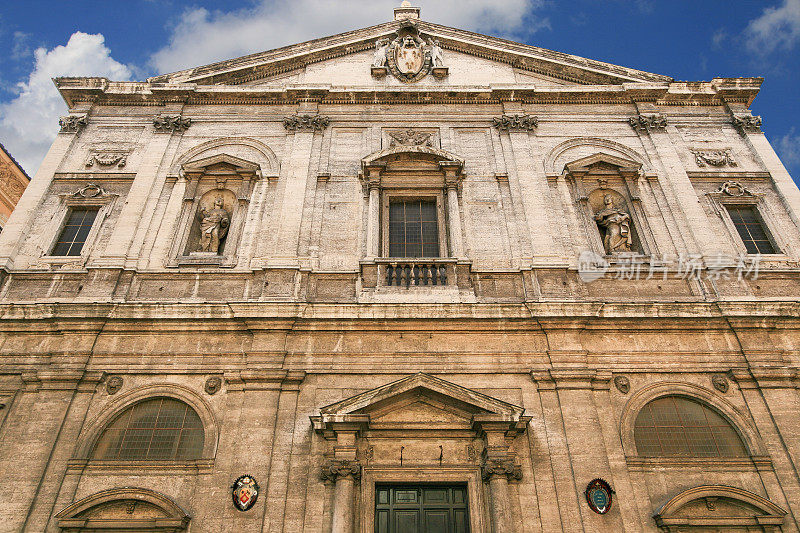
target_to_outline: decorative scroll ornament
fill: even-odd
[[[732,123],[737,130],[742,134],[751,133],[756,133],[761,131],[762,121],[762,116],[744,115],[734,115],[732,118]]]
[[[232,486],[232,497],[234,505],[239,511],[246,511],[252,508],[255,504],[258,498],[260,488],[256,480],[250,475],[243,475],[236,480]]]
[[[627,394],[630,390],[630,384],[629,379],[625,376],[615,376],[614,379],[614,384],[617,389],[623,394]]]
[[[352,476],[355,480],[361,477],[361,466],[358,461],[328,460],[321,466],[321,479],[335,482],[338,478]]]
[[[523,476],[521,466],[514,463],[514,461],[509,459],[505,460],[490,459],[485,461],[482,467],[482,477],[484,481],[488,481],[497,476],[505,476],[509,480],[521,480]]]
[[[642,132],[649,132],[655,130],[664,130],[667,125],[667,120],[664,115],[657,113],[653,113],[651,114],[641,114],[636,117],[631,117],[629,120],[630,125],[637,131]]]
[[[180,133],[186,131],[191,126],[192,122],[191,118],[185,118],[179,115],[170,116],[163,115],[154,117],[153,122],[155,131],[163,133],[171,133],[175,132]]]
[[[81,129],[87,125],[87,115],[70,115],[68,116],[60,117],[59,122],[60,132],[65,133],[77,133]]]
[[[712,377],[712,383],[715,389],[724,394],[729,390],[729,382],[724,374],[714,374]]]
[[[693,150],[690,151],[694,154],[697,166],[702,167],[709,165],[716,167],[731,166],[738,166],[737,162],[733,159],[730,149],[718,150]]]
[[[501,117],[492,119],[494,127],[501,131],[533,131],[538,125],[538,117],[527,115],[504,115]]]
[[[88,169],[96,164],[101,167],[110,167],[115,165],[119,168],[125,167],[127,160],[127,153],[123,152],[99,152],[90,154],[86,161],[85,165]]]
[[[747,195],[751,195],[753,194],[740,183],[735,181],[725,181],[715,192],[719,194],[724,194],[728,196],[739,197]]]
[[[108,192],[98,185],[94,183],[89,183],[74,193],[73,196],[77,198],[82,198],[86,199],[99,197],[100,196],[104,196],[108,194]]]
[[[433,134],[432,132],[426,132],[410,130],[403,131],[388,132],[390,139],[390,148],[397,146],[421,146],[434,147]]]
[[[327,128],[330,122],[330,118],[320,115],[297,115],[289,117],[285,117],[283,121],[284,127],[289,131],[295,132],[300,131],[322,131]]]
[[[589,507],[595,512],[599,514],[605,514],[611,509],[614,491],[608,483],[602,479],[598,478],[591,481],[586,488],[585,494]]]

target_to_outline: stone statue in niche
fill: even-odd
[[[223,241],[227,233],[230,222],[230,215],[224,207],[223,198],[219,195],[215,200],[212,209],[199,208],[197,216],[200,224],[200,235],[198,251],[203,252],[219,253],[221,241]]]
[[[611,195],[606,194],[604,198],[604,208],[598,211],[594,216],[595,220],[604,233],[603,243],[606,254],[610,255],[620,253],[632,252],[632,248],[631,219],[628,213],[614,206],[614,201]]]

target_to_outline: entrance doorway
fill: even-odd
[[[378,485],[376,488],[375,533],[469,533],[469,519],[467,501],[467,487],[460,485],[447,486],[435,485],[398,485],[388,486]]]

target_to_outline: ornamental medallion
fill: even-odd
[[[608,483],[602,479],[598,478],[591,481],[586,488],[585,494],[590,508],[595,512],[599,514],[605,514],[610,510],[612,503],[612,496],[614,492]]]
[[[234,483],[232,487],[232,495],[234,506],[241,511],[246,511],[253,507],[257,500],[259,492],[259,486],[255,479],[249,475],[242,475]]]

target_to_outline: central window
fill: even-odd
[[[389,247],[389,256],[394,257],[440,257],[440,252],[438,214],[436,199],[405,199],[403,200],[391,200],[389,204],[389,231],[388,235]]]
[[[467,500],[467,490],[465,486],[435,486],[431,485],[413,486],[402,485],[398,486],[376,486],[375,533],[469,533],[469,522]]]

